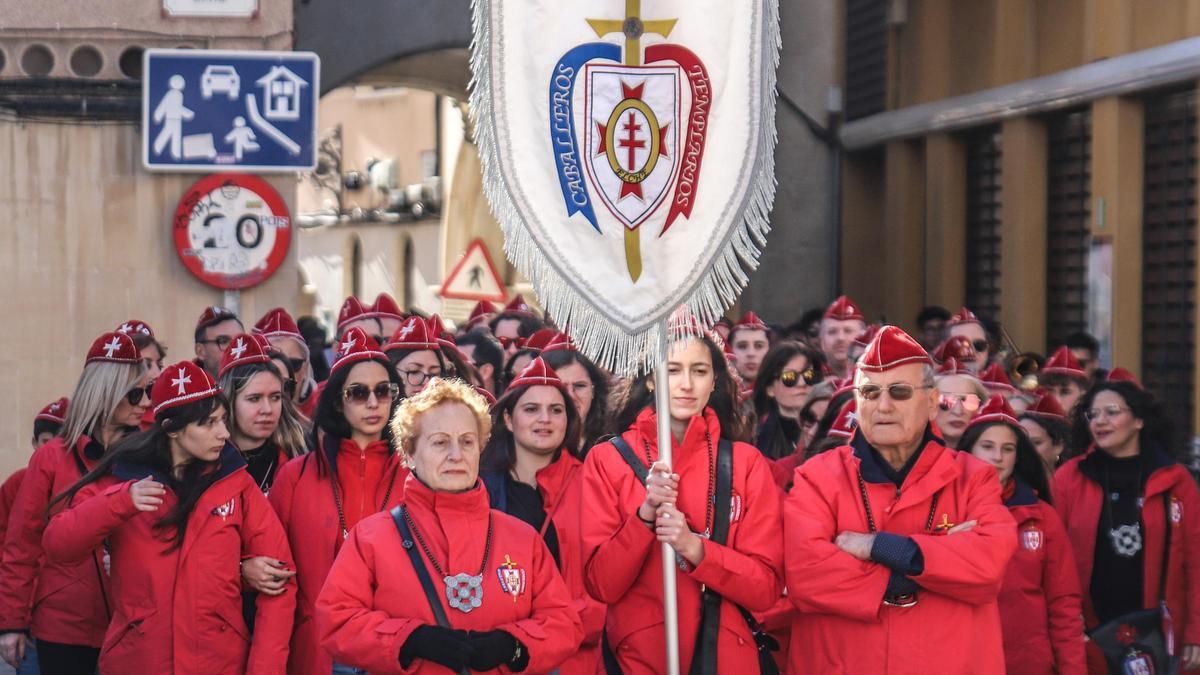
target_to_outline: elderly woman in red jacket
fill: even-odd
[[[412,471],[406,480],[403,504],[389,512],[369,516],[353,531],[339,555],[317,602],[317,625],[321,641],[338,662],[377,673],[427,673],[470,670],[476,671],[549,672],[578,648],[582,635],[579,619],[550,552],[537,532],[516,518],[489,508],[487,491],[478,479],[479,458],[491,427],[485,401],[470,386],[459,380],[435,379],[419,393],[405,400],[392,423],[394,440]]]
[[[295,599],[294,584],[278,595],[258,594],[256,628],[252,642],[242,615],[240,560],[262,554],[287,561],[292,557],[281,525],[250,474],[240,452],[228,443],[227,403],[205,370],[187,360],[166,369],[153,387],[155,423],[146,431],[126,438],[55,501],[70,505],[51,520],[44,534],[45,553],[49,561],[66,562],[85,558],[106,542],[110,552],[113,617],[106,634],[98,668],[104,673],[162,673],[209,675],[284,673]]]
[[[650,375],[635,380],[616,424],[625,431],[611,442],[600,444],[589,453],[584,468],[584,538],[587,588],[595,599],[608,604],[605,662],[625,673],[665,673],[661,543],[670,543],[678,561],[678,622],[681,671],[688,671],[693,661],[718,672],[747,672],[759,664],[753,630],[742,613],[768,610],[780,596],[782,585],[779,489],[774,485],[768,460],[750,444],[728,440],[747,436],[735,413],[737,389],[722,351],[709,336],[676,341],[668,353],[670,409],[656,411]],[[669,414],[673,448],[673,467],[658,462],[657,414]],[[732,452],[730,502],[717,504],[714,478],[719,471],[719,454]],[[729,529],[723,544],[708,538],[721,511]],[[703,624],[720,628],[697,640],[705,604],[717,610]],[[626,456],[651,473],[643,484]]]
[[[1051,504],[1051,495],[1044,464],[1014,413],[1001,394],[992,396],[962,434],[962,448],[979,459],[995,466],[1002,488],[1002,497],[1017,525],[1018,547],[1008,566],[998,599],[1004,642],[1005,662],[1008,672],[1028,674],[1086,673],[1086,663],[1080,594],[1074,559],[1064,526]]]

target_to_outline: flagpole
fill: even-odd
[[[676,557],[674,549],[667,543],[662,543],[662,563],[664,618],[667,675],[680,675],[679,661],[677,597],[676,584]],[[658,460],[671,467],[673,462],[672,457],[672,441],[670,423],[669,375],[667,365],[669,340],[667,323],[663,323],[658,350],[657,366],[654,371],[658,441]]]

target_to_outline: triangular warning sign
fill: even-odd
[[[440,292],[440,297],[468,300],[486,300],[494,302],[504,302],[508,296],[506,290],[482,240],[477,238],[469,244],[466,251],[442,285]]]

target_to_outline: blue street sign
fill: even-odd
[[[148,49],[144,54],[142,164],[150,171],[188,171],[239,170],[262,172],[312,170],[317,163],[317,104],[319,96],[319,57],[309,52],[233,51],[181,49]]]

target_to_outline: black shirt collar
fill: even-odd
[[[917,449],[900,470],[895,470],[886,462],[875,448],[865,439],[860,430],[855,432],[850,444],[856,457],[860,460],[860,471],[864,481],[871,483],[892,483],[900,487],[919,459],[925,447],[931,442],[939,440],[927,424],[922,440]]]

